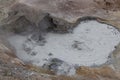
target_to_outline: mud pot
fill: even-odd
[[[38,66],[49,69],[54,71],[58,74],[64,74],[71,75],[75,74],[76,68],[80,66],[98,66],[106,64],[112,64],[112,60],[111,55],[112,53],[116,48],[120,41],[120,33],[115,27],[105,24],[100,23],[94,20],[91,21],[83,21],[72,30],[72,32],[62,34],[53,32],[49,32],[43,37],[46,38],[42,41],[40,41],[38,42],[31,38],[32,33],[31,35],[30,33],[26,35],[17,34],[11,35],[12,36],[8,37],[8,40],[12,46],[16,49],[16,55],[22,60],[26,63],[31,63]],[[37,36],[37,35],[38,34],[34,35]]]

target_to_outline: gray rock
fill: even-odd
[[[68,63],[61,60],[57,58],[52,58],[48,60],[48,62],[43,65],[43,68],[53,71],[58,75],[74,75],[76,70],[74,66],[73,65],[69,65]]]

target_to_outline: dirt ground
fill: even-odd
[[[120,59],[118,56],[120,53],[120,47],[118,46],[116,51],[114,51],[115,55],[113,55],[113,59],[115,59],[114,65],[116,66],[116,71],[107,66],[99,67],[98,68],[82,67],[78,68],[78,69],[76,73],[78,74],[74,76],[55,76],[51,71],[47,71],[36,67],[31,65],[26,65],[14,55],[14,51],[11,51],[7,45],[7,48],[4,44],[0,43],[0,80],[120,80],[120,72],[118,72],[119,70],[120,63]],[[119,29],[120,29],[120,1],[118,0],[76,0],[19,0],[18,3],[19,4],[23,3],[28,6],[32,6],[33,7],[29,9],[39,9],[36,11],[43,10],[43,12],[51,13],[52,17],[58,17],[54,19],[56,20],[54,21],[62,22],[64,23],[59,23],[59,26],[63,25],[68,25],[68,23],[75,23],[79,18],[87,16],[97,17],[97,19],[98,21],[112,25]],[[0,21],[7,17],[8,16],[6,13],[7,9],[16,1],[14,0],[0,0]],[[32,21],[33,18],[29,18],[30,16],[23,15],[30,21]],[[13,5],[14,8],[16,8],[16,3],[15,6]],[[38,20],[35,17],[36,21]],[[49,75],[49,76],[47,75],[48,73]]]

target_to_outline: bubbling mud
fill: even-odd
[[[75,65],[82,66],[86,66],[101,65],[105,63],[109,60],[109,55],[115,50],[115,46],[116,46],[119,44],[120,40],[120,33],[117,29],[112,26],[105,24],[100,23],[96,21],[88,21],[86,22],[82,22],[75,28],[74,29],[72,33],[67,33],[63,34],[48,32],[45,37],[45,41],[47,41],[41,45],[42,41],[40,44],[34,41],[35,40],[30,40],[29,37],[31,34],[27,36],[19,35],[14,35],[9,37],[8,39],[10,43],[16,50],[16,55],[22,60],[26,62],[30,62],[38,66],[43,66],[46,64],[50,63],[50,60],[53,59],[58,59],[62,62],[60,63],[62,64],[58,65],[56,66],[58,71],[64,70],[63,71],[63,72],[66,71],[65,69],[70,69],[68,71],[74,73],[74,71],[71,67],[72,66],[74,67]],[[62,63],[63,63],[65,64],[64,66]],[[68,67],[69,65],[70,67]],[[63,67],[60,67],[61,66]]]

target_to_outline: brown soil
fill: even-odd
[[[8,16],[10,18],[6,20],[9,22],[10,20],[15,23],[16,20],[22,16],[24,16],[26,20],[27,20],[31,23],[33,23],[37,25],[42,18],[47,14],[45,13],[49,13],[51,18],[53,18],[53,23],[58,25],[56,26],[60,27],[60,29],[62,25],[64,27],[62,28],[66,28],[70,25],[74,26],[74,24],[78,23],[76,22],[82,20],[81,18],[88,16],[93,17],[95,17],[98,21],[112,25],[119,29],[120,29],[120,0],[18,0],[14,5],[15,0],[0,0],[0,22],[5,18],[6,18],[8,14],[5,12],[13,11],[13,14],[16,10],[20,14],[16,16],[14,13],[11,18],[11,16]],[[0,43],[0,80],[120,80],[120,74],[118,71],[119,67],[118,69],[116,66],[120,66],[120,61],[119,63],[120,58],[117,56],[115,56],[120,54],[119,46],[116,48],[118,49],[113,52],[115,53],[113,57],[115,60],[114,67],[115,65],[116,71],[107,66],[94,68],[86,67],[82,67],[78,68],[76,72],[78,74],[74,76],[55,76],[53,72],[36,67],[32,65],[26,65],[14,55],[14,51],[8,46],[2,43]],[[88,17],[84,19],[93,19]],[[8,22],[4,23],[6,22],[2,23],[0,24],[5,24]],[[48,74],[49,74],[49,76],[45,75]],[[13,25],[11,26],[15,26],[17,25]]]

